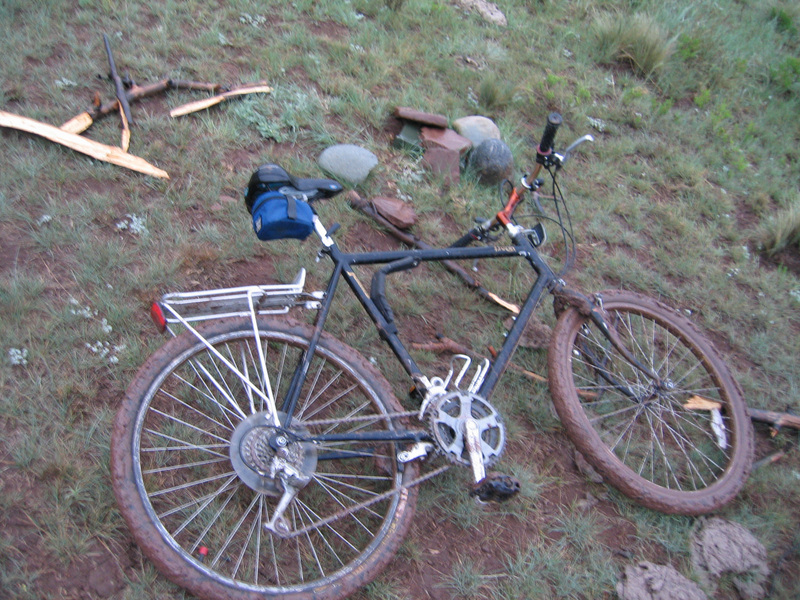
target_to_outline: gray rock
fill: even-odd
[[[510,149],[503,141],[496,139],[486,139],[469,154],[468,165],[474,171],[481,182],[488,185],[498,184],[505,179],[511,179],[513,175],[514,160]]]
[[[470,140],[475,148],[487,139],[502,139],[501,133],[495,122],[486,117],[474,115],[460,118],[453,122],[453,129],[462,136]]]
[[[707,596],[698,585],[685,577],[672,567],[659,565],[648,562],[641,562],[634,566],[627,566],[621,575],[615,588],[620,600],[707,600]]]
[[[503,27],[507,26],[507,18],[500,10],[497,5],[487,0],[456,0],[456,3],[466,10],[476,12],[486,21]]]
[[[330,147],[323,151],[317,160],[321,168],[337,179],[343,180],[355,185],[362,183],[369,175],[372,170],[378,163],[378,158],[371,152],[359,146],[348,144],[343,144]]]

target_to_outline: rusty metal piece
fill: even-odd
[[[125,89],[116,67],[113,57],[108,36],[103,33],[103,39],[110,67],[110,76],[115,85],[116,95],[123,113],[124,117],[123,123],[124,127],[133,123],[127,96]]]

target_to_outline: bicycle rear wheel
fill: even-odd
[[[548,361],[550,387],[554,404],[570,439],[584,456],[611,484],[639,503],[662,512],[694,515],[713,511],[732,499],[744,485],[752,463],[753,431],[740,389],[719,353],[688,319],[661,303],[639,294],[619,290],[600,293],[609,327],[615,331],[623,346],[659,378],[654,380],[628,362],[591,320],[570,307],[560,316],[551,339]]]
[[[261,394],[271,390],[280,408],[299,358],[305,353],[312,328],[283,319],[260,318],[257,325],[264,355],[263,366],[249,319],[217,322],[198,328],[214,352],[189,331],[169,341],[144,364],[130,385],[116,418],[112,441],[112,476],[118,504],[139,546],[168,578],[203,598],[342,599],[375,577],[392,557],[410,527],[418,487],[403,487],[416,477],[416,466],[397,461],[398,444],[354,441],[302,442],[299,438],[313,435],[392,430],[398,425],[385,415],[401,410],[387,381],[356,351],[323,333],[303,385],[291,429],[286,431],[271,426]],[[283,480],[270,471],[278,456],[284,457],[283,475],[292,470],[308,477],[286,510],[280,524],[291,535],[279,535],[265,528],[283,496]]]

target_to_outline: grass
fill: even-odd
[[[772,256],[788,248],[800,248],[800,204],[796,203],[789,207],[766,219],[762,226],[759,238],[761,246],[768,255]]]
[[[0,5],[0,105],[5,110],[57,124],[84,110],[96,90],[110,100],[112,87],[95,76],[107,69],[101,33],[109,34],[118,67],[141,83],[172,77],[235,84],[265,80],[275,89],[271,95],[242,98],[193,116],[169,120],[168,109],[202,96],[182,90],[135,104],[132,152],[170,171],[170,181],[154,181],[15,132],[0,131],[0,324],[0,469],[4,484],[0,514],[5,523],[26,497],[42,538],[38,553],[66,569],[65,556],[100,541],[111,546],[125,539],[108,486],[108,440],[114,408],[136,369],[159,343],[145,314],[149,301],[169,290],[225,286],[247,260],[248,271],[286,282],[304,265],[314,290],[325,284],[329,266],[315,263],[315,243],[258,244],[240,202],[241,190],[256,165],[274,160],[300,176],[321,176],[315,160],[332,143],[359,143],[379,155],[382,165],[358,192],[409,197],[422,219],[414,232],[432,242],[448,243],[454,230],[497,210],[497,194],[468,176],[447,192],[420,172],[418,158],[391,148],[387,119],[397,104],[457,117],[484,113],[497,121],[522,173],[530,164],[546,113],[556,109],[565,116],[558,147],[590,131],[596,137],[567,168],[563,181],[579,242],[579,263],[568,279],[588,291],[616,286],[647,291],[692,314],[727,354],[753,407],[799,410],[800,283],[794,262],[775,262],[798,254],[800,15],[794,3],[778,0],[763,3],[710,0],[541,2],[533,9],[521,0],[502,3],[510,25],[502,31],[446,3],[428,0],[255,2],[240,0],[213,9],[196,0],[162,3],[157,10],[142,2],[8,2]],[[507,468],[527,484],[525,495],[501,514],[478,508],[465,495],[467,472],[451,474],[423,489],[422,506],[464,532],[498,518],[502,528],[536,516],[542,531],[562,530],[565,541],[537,540],[510,552],[501,572],[462,559],[442,571],[442,591],[500,598],[602,597],[614,589],[614,566],[608,550],[592,542],[592,517],[561,505],[546,516],[540,509],[566,483],[549,457],[538,451]],[[438,269],[425,267],[391,278],[392,302],[415,336],[437,331],[480,348],[502,343],[502,316]],[[797,526],[796,457],[759,470],[726,515],[754,526],[775,558],[785,551]],[[509,373],[496,399],[514,436],[560,430],[549,410],[547,389]],[[657,555],[684,565],[691,521],[639,509],[611,493],[612,502],[643,540],[656,540]],[[406,381],[364,316],[351,301],[337,305],[330,330],[379,363],[404,397]],[[43,597],[39,557],[14,548],[0,558],[0,586],[23,598]],[[117,594],[128,599],[180,595],[144,562],[128,567]],[[341,222],[345,248],[367,247],[369,223],[338,198],[319,207],[324,222]],[[519,302],[529,283],[513,262],[478,272],[498,294]],[[120,142],[117,120],[111,116],[90,128],[88,137],[111,145]],[[367,595],[390,598],[408,596],[388,577]],[[544,352],[522,350],[518,362],[544,374]],[[133,215],[146,220],[147,234],[116,228]],[[423,366],[440,376],[448,360],[426,353]],[[633,549],[638,558],[652,559],[654,550],[644,542]],[[11,364],[10,349],[26,350],[26,364]],[[546,253],[560,256],[553,231]],[[74,314],[73,297],[90,316]]]
[[[608,14],[599,16],[594,23],[594,31],[597,44],[598,58],[601,63],[619,63],[630,67],[637,74],[649,79],[662,69],[673,52],[673,45],[661,25],[653,18],[647,15],[638,13],[632,15]]]

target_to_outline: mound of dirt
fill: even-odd
[[[715,589],[717,580],[725,574],[740,575],[732,580],[743,600],[758,600],[766,596],[764,585],[770,572],[767,562],[766,548],[742,525],[717,517],[699,520],[692,534],[691,542],[692,562],[695,572],[709,589]]]
[[[698,585],[685,577],[671,566],[658,565],[645,561],[633,566],[627,566],[618,583],[616,590],[620,600],[707,600],[707,596]]]

